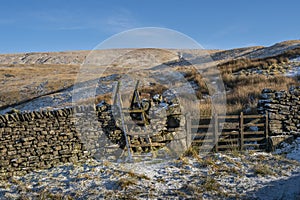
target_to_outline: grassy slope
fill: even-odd
[[[85,59],[89,52],[87,51],[79,51],[76,52],[40,53],[20,54],[0,55],[0,107],[16,104],[66,88],[73,85],[80,69],[80,65]],[[241,76],[237,77],[232,75],[232,71],[248,68],[258,67],[267,63],[266,58],[254,59],[250,59],[253,57],[272,57],[270,63],[274,62],[274,55],[282,54],[285,57],[290,57],[294,55],[300,55],[298,48],[300,44],[299,40],[295,41],[289,41],[276,44],[270,47],[256,47],[242,48],[222,51],[218,50],[210,50],[206,52],[210,55],[213,61],[217,63],[222,75],[227,88],[231,90],[227,97],[233,113],[242,109],[246,105],[251,104],[254,108],[255,102],[249,101],[250,97],[258,98],[257,97],[263,87],[269,87],[279,89],[286,89],[287,85],[294,84],[294,80],[280,76],[271,78],[259,75],[251,76]],[[106,58],[105,62],[109,63],[117,57],[118,59],[111,64],[116,67],[121,63],[124,65],[128,59],[135,59],[147,55],[150,51],[156,55],[155,59],[163,63],[173,58],[179,50],[172,50],[171,53],[160,51],[153,51],[149,49],[134,51],[129,52],[119,59],[118,56],[127,51],[124,50],[108,50],[100,51],[96,55],[101,57],[101,59]],[[196,58],[202,54],[200,50],[185,50],[186,55]],[[203,84],[198,76],[194,76],[193,74],[189,74],[188,78],[194,77],[203,91]],[[92,74],[85,80],[93,79],[97,76]],[[233,62],[230,60],[237,60]]]

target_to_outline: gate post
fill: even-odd
[[[265,113],[265,130],[266,146],[266,150],[269,151],[271,146],[270,144],[269,135],[269,115],[267,110]]]
[[[191,143],[193,139],[194,138],[190,138],[192,137],[191,122],[192,124],[191,119],[192,121],[191,116],[191,115],[192,114],[188,113],[185,115],[186,127],[186,147],[188,150],[189,146],[190,144],[191,146]]]
[[[213,132],[214,139],[215,151],[218,152],[218,116],[216,112],[214,115],[214,134]]]
[[[244,123],[243,112],[241,112],[240,115],[240,149],[243,150],[244,148]]]

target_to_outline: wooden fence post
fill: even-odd
[[[241,112],[240,115],[240,149],[243,150],[244,148],[244,121],[243,112]]]
[[[265,116],[265,131],[266,145],[266,149],[268,152],[268,149],[270,149],[269,134],[269,116],[268,111],[266,111]]]
[[[265,133],[267,140],[269,136],[269,120],[268,111],[266,111],[265,118]]]
[[[215,151],[218,152],[218,125],[219,127],[218,120],[218,116],[215,112],[214,117],[214,132],[213,136],[214,134],[214,139]]]
[[[191,118],[192,120],[191,115],[190,113],[187,113],[185,119],[186,117],[186,147],[188,150],[189,146],[190,145],[191,145],[192,136],[191,131],[192,133],[191,126]]]

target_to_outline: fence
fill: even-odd
[[[243,112],[239,115],[219,116],[218,115],[208,116],[203,116],[198,119],[188,115],[187,118],[186,124],[188,132],[192,135],[193,140],[192,145],[196,147],[201,147],[204,151],[206,147],[210,151],[212,146],[216,152],[224,150],[233,149],[239,150],[252,149],[266,149],[267,145],[268,131],[268,114],[264,115],[244,115]]]

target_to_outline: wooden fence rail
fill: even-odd
[[[218,115],[208,116],[203,116],[198,119],[193,117],[189,115],[186,116],[187,123],[186,124],[188,132],[192,134],[192,145],[196,147],[202,146],[200,147],[204,149],[202,145],[206,144],[210,151],[212,146],[216,152],[217,151],[232,149],[240,150],[251,149],[264,149],[267,147],[268,129],[268,113],[265,115],[246,115],[245,116],[243,112],[239,115],[219,116]]]

